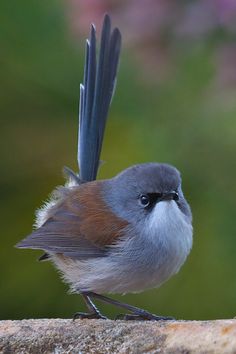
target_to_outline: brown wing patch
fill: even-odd
[[[79,219],[79,235],[100,246],[111,245],[118,237],[122,236],[124,229],[129,223],[114,215],[111,210],[107,207],[101,196],[101,187],[102,181],[95,181],[81,185],[78,189],[73,191],[65,200],[68,210],[70,214],[77,215]]]
[[[50,208],[47,219],[43,225],[34,231],[16,246],[20,248],[26,248],[41,249],[48,253],[61,254],[72,258],[81,259],[104,257],[107,253],[106,247],[116,242],[117,238],[124,235],[124,229],[129,223],[115,216],[108,208],[102,199],[100,189],[102,181],[94,181],[66,191],[58,196],[58,200],[56,204]]]

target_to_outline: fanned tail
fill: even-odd
[[[78,148],[78,153],[79,179],[85,182],[95,180],[99,166],[101,149],[108,112],[114,91],[116,82],[116,76],[121,46],[121,36],[120,32],[116,27],[111,33],[111,23],[109,15],[105,15],[103,23],[99,57],[97,63],[96,54],[96,30],[92,24],[90,38],[86,43],[86,58],[83,84],[80,85],[80,98],[79,121]]]

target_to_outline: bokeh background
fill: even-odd
[[[35,260],[42,252],[15,249],[14,244],[31,232],[34,216],[34,210],[40,206],[54,187],[64,183],[61,171],[64,164],[76,170],[77,122],[79,87],[83,75],[84,45],[91,21],[96,24],[99,33],[104,12],[109,12],[115,25],[121,29],[123,36],[123,45],[117,89],[107,127],[102,155],[102,159],[107,161],[100,170],[99,178],[108,178],[132,164],[150,161],[168,162],[175,165],[182,171],[184,191],[193,211],[194,221],[194,244],[192,252],[180,272],[160,288],[135,295],[117,296],[115,297],[157,313],[185,319],[204,319],[227,318],[236,316],[236,85],[236,4],[234,0],[210,0],[190,1],[168,0],[93,1],[89,0],[43,0],[5,1],[0,2],[0,48],[1,94],[0,98],[1,118],[1,171],[0,176],[1,190],[0,315],[0,319],[12,319],[44,317],[71,317],[74,312],[85,309],[80,296],[67,294],[68,286],[62,283],[56,271],[49,262],[40,263]],[[118,312],[113,307],[100,305],[105,313],[112,316]]]

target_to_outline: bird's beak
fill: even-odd
[[[161,201],[168,200],[175,200],[175,201],[179,199],[179,196],[177,192],[175,191],[170,191],[172,192],[167,192],[163,193],[162,198],[161,196]]]

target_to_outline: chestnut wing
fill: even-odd
[[[54,206],[47,221],[40,227],[16,245],[19,248],[41,249],[49,253],[59,253],[72,258],[82,259],[102,257],[106,256],[110,245],[116,243],[117,239],[122,237],[124,229],[128,223],[114,216],[112,212],[107,208],[101,197],[99,185],[102,184],[96,181],[87,183],[75,188],[68,193],[63,200],[61,200]]]

